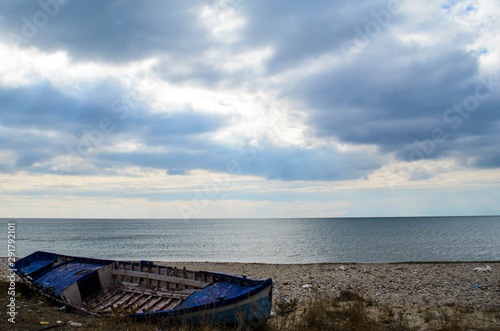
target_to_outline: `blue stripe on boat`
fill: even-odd
[[[179,309],[201,305],[205,305],[235,297],[243,294],[250,291],[253,287],[239,285],[234,283],[226,282],[221,282],[209,286],[202,290],[203,291],[198,291],[189,296],[189,297],[178,306]]]

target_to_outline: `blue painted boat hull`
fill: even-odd
[[[142,319],[150,319],[163,318],[176,320],[191,324],[207,323],[256,327],[266,323],[270,315],[272,300],[272,279],[258,280],[241,276],[205,271],[192,271],[157,265],[149,261],[131,262],[86,258],[43,252],[36,252],[17,261],[13,268],[21,279],[34,289],[69,306],[97,315],[112,315]]]

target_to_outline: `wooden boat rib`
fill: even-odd
[[[246,277],[205,271],[193,271],[157,265],[149,261],[129,262],[77,257],[38,251],[17,261],[13,269],[21,279],[34,289],[62,303],[95,315],[112,315],[142,319],[149,318],[173,318],[189,323],[208,323],[259,326],[265,324],[270,314],[272,299],[272,279],[262,280],[251,279]]]

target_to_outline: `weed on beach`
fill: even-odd
[[[354,290],[345,290],[334,296],[314,289],[308,300],[300,301],[296,298],[286,301],[276,296],[273,306],[273,314],[261,331],[296,330],[404,330],[433,330],[437,331],[470,330],[500,330],[500,306],[484,310],[477,310],[452,304],[437,306],[398,307],[380,303],[372,298],[364,298]],[[0,330],[37,330],[50,328],[54,330],[87,330],[172,331],[198,331],[231,330],[236,328],[226,328],[208,323],[196,326],[186,325],[163,320],[140,322],[131,319],[111,317],[94,317],[75,310],[69,310],[39,294],[34,293],[26,286],[19,283],[17,288],[19,295],[16,301],[19,309],[15,325],[8,323],[2,311],[0,325]],[[0,281],[0,291],[4,293],[0,298],[0,305],[5,306],[9,299],[7,292],[8,284]],[[250,330],[244,326],[239,326],[238,330]]]
[[[276,311],[276,317],[270,320],[264,330],[270,331],[287,330],[371,330],[375,331],[384,330],[433,330],[438,331],[473,330],[483,330],[487,331],[500,330],[499,318],[500,312],[500,307],[483,311],[476,310],[451,304],[443,306],[421,307],[396,307],[386,304],[382,304],[371,298],[364,298],[354,291],[342,291],[337,297],[316,292],[312,295],[311,299],[304,304],[299,306],[292,312]]]

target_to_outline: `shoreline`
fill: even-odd
[[[164,265],[169,264],[204,264],[202,263],[211,264],[230,264],[261,265],[291,265],[289,266],[298,265],[345,265],[349,264],[358,265],[380,265],[403,264],[455,264],[459,263],[464,264],[472,264],[476,263],[480,264],[491,263],[491,264],[500,263],[500,260],[491,260],[469,261],[460,260],[454,261],[418,261],[386,262],[308,262],[286,263],[257,262],[238,262],[216,261],[164,261],[146,260],[152,262],[156,264],[160,264]],[[141,261],[139,260],[129,260],[135,262]]]
[[[334,265],[349,264],[360,265],[401,264],[455,264],[457,263],[468,264],[479,263],[477,264],[491,263],[493,264],[500,263],[500,260],[479,260],[475,261],[461,260],[446,261],[448,260],[424,261],[397,261],[375,262],[355,262],[351,261],[337,262],[295,262],[291,263],[283,262],[253,262],[231,261],[173,261],[149,259],[144,260],[142,259],[130,259],[90,257],[91,258],[106,260],[127,261],[133,262],[148,261],[158,264],[164,265],[175,264],[200,264],[204,263],[209,264],[232,264],[265,265],[319,265],[317,264],[326,265],[330,264]],[[8,258],[4,256],[0,256],[0,264],[4,260]],[[25,256],[16,256],[17,261]]]

